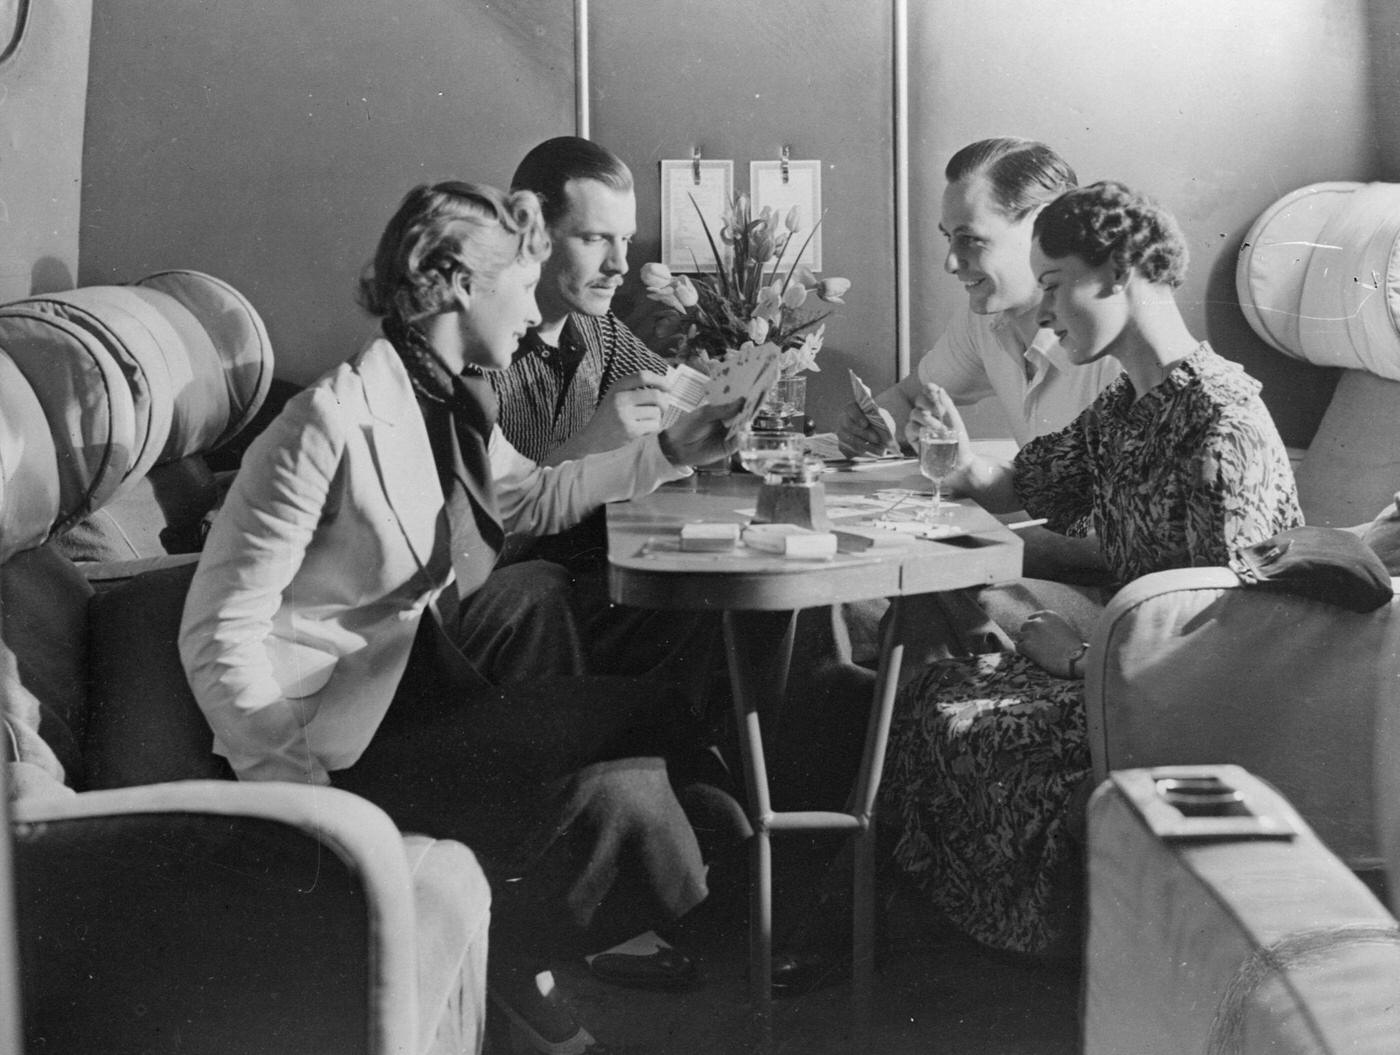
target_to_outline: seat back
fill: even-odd
[[[1236,269],[1236,285],[1242,310],[1255,331],[1276,350],[1319,366],[1342,369],[1341,380],[1297,473],[1300,500],[1308,524],[1347,527],[1369,518],[1400,486],[1400,323],[1400,183],[1329,182],[1310,185],[1292,191],[1261,213],[1245,237]]]
[[[58,502],[46,534],[59,533],[110,499],[132,469],[138,443],[134,402],[127,379],[99,340],[71,321],[18,305],[0,306],[0,352],[15,365],[16,391],[0,391],[0,405],[8,416],[11,402],[42,408],[44,429],[52,440],[41,452],[22,445],[13,453],[32,460],[24,475],[53,473],[54,483],[43,490],[57,494]],[[6,502],[29,503],[30,495],[9,493]]]
[[[64,552],[78,561],[106,561],[188,551],[198,545],[200,519],[218,498],[217,482],[202,458],[233,439],[256,417],[272,382],[273,356],[267,332],[251,302],[222,280],[193,270],[159,271],[126,286],[106,285],[33,296],[0,308],[0,346],[16,361],[43,407],[51,429],[60,430],[54,441],[61,486],[59,515],[50,530]]]
[[[78,789],[230,775],[225,763],[211,754],[212,737],[187,687],[175,642],[192,564],[128,583],[94,606],[95,590],[69,558],[101,560],[162,555],[172,527],[198,523],[218,496],[213,474],[201,466],[203,453],[236,437],[258,413],[271,382],[272,358],[266,331],[248,300],[218,279],[193,271],[167,271],[128,286],[101,286],[38,296],[0,307],[0,628],[8,654],[2,670],[10,756],[47,751],[63,769],[67,784]],[[141,514],[113,518],[124,503]]]

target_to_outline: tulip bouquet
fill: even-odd
[[[713,275],[674,275],[663,263],[647,263],[640,272],[648,297],[665,308],[657,323],[657,335],[667,341],[667,351],[707,373],[732,350],[751,344],[771,343],[780,349],[781,376],[792,377],[804,371],[817,371],[816,356],[824,340],[825,319],[831,312],[813,304],[840,304],[851,283],[846,278],[817,279],[808,266],[798,263],[818,224],[790,257],[788,249],[800,226],[796,206],[783,215],[766,206],[754,217],[747,194],[739,193],[725,212],[719,239],[725,248],[723,254],[702,214],[701,223],[718,267]]]

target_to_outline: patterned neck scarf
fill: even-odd
[[[497,417],[497,399],[483,372],[469,364],[461,374],[452,375],[432,349],[421,329],[394,316],[384,318],[381,328],[405,366],[423,412],[438,475],[446,502],[451,533],[452,563],[456,574],[459,599],[464,599],[479,587],[494,565],[503,543],[505,534],[496,503],[488,450],[489,438]]]

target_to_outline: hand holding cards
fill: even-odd
[[[693,410],[706,402],[709,379],[707,375],[685,364],[674,364],[667,370],[667,401],[662,413],[660,428],[664,429],[674,424],[683,414]]]
[[[869,388],[854,371],[850,369],[849,374],[854,401],[865,416],[870,427],[878,433],[886,454],[899,454],[899,447],[895,437],[895,423],[892,414],[877,405]]]
[[[667,373],[669,405],[663,414],[662,428],[669,427],[683,414],[705,404],[721,405],[742,398],[743,404],[738,420],[746,423],[752,418],[765,394],[778,376],[780,351],[772,345],[746,345],[718,363],[714,375],[710,376],[685,364],[673,365]]]

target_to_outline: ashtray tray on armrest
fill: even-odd
[[[1298,833],[1291,817],[1279,809],[1257,781],[1242,779],[1247,772],[1236,766],[1220,765],[1212,766],[1165,766],[1144,770],[1123,770],[1112,775],[1154,834],[1165,840],[1238,839],[1291,839]]]

